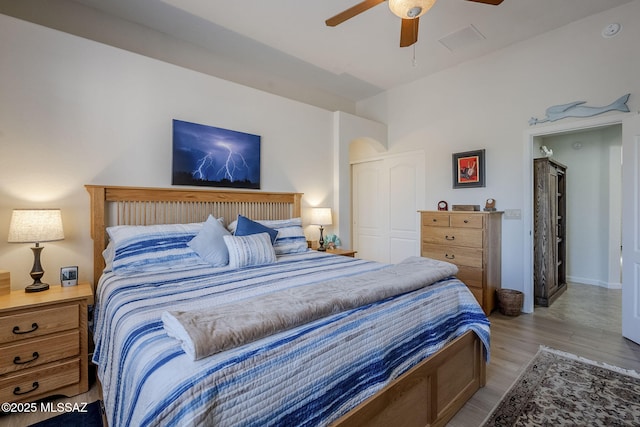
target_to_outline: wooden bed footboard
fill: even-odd
[[[405,426],[407,427],[444,426],[479,388],[486,384],[486,366],[482,342],[474,332],[468,331],[403,375],[334,423],[333,426],[346,427],[366,426],[371,427]]]

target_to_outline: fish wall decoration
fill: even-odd
[[[626,94],[607,106],[599,107],[593,107],[585,105],[585,101],[579,101],[561,105],[553,106],[546,109],[546,117],[543,119],[539,119],[532,117],[529,121],[529,125],[532,126],[540,123],[551,122],[570,117],[590,117],[610,111],[630,112],[627,104],[630,94]]]

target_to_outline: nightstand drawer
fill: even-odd
[[[79,331],[75,330],[40,338],[24,341],[14,344],[0,346],[0,375],[45,364],[46,363],[71,357],[76,356],[80,354],[80,344]]]
[[[79,358],[63,363],[57,364],[54,366],[32,369],[22,374],[12,375],[8,375],[0,380],[0,402],[8,402],[25,400],[34,401],[39,395],[70,385],[80,382]]]
[[[433,227],[425,226],[422,230],[422,234],[423,242],[427,243],[453,245],[457,246],[483,248],[483,233],[482,229],[447,228],[441,227]]]
[[[451,246],[447,246],[423,243],[422,248],[422,256],[452,263],[458,265],[482,268],[482,249],[476,248],[468,248]]]
[[[46,309],[37,310],[4,316],[0,317],[0,343],[14,342],[20,340],[27,339],[52,333],[79,328],[79,304],[68,304]]]

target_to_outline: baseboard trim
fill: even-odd
[[[622,283],[612,283],[595,280],[590,279],[586,278],[571,276],[567,276],[567,282],[570,283],[595,286],[601,287],[609,289],[622,289]]]

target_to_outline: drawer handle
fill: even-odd
[[[33,323],[32,325],[32,329],[25,331],[20,331],[20,327],[15,325],[12,331],[15,334],[25,334],[33,332],[37,330],[38,329],[38,325],[37,323]]]
[[[445,258],[450,259],[455,259],[455,255],[451,255],[451,257],[449,254],[445,254]]]
[[[433,218],[432,220],[433,222],[437,222],[437,219]]]
[[[21,391],[19,386],[14,388],[13,393],[15,395],[22,395],[30,393],[34,391],[39,388],[39,384],[36,380],[36,382],[33,382],[32,388],[29,390],[23,392]]]
[[[26,364],[34,361],[38,359],[39,358],[39,354],[38,352],[34,352],[31,359],[24,361],[19,360],[21,359],[20,356],[16,356],[13,361],[14,364],[19,365]]]
[[[445,238],[447,240],[451,241],[455,240],[455,236],[450,236],[446,235]]]
[[[466,224],[469,222],[466,218],[463,222]]]

